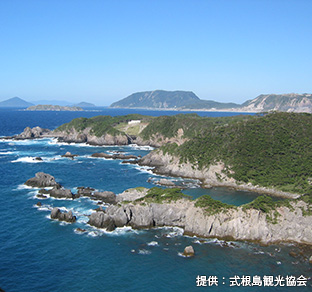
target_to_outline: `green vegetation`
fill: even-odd
[[[231,209],[235,209],[236,207],[237,206],[230,205],[217,200],[212,199],[209,195],[204,195],[195,200],[195,207],[198,207],[203,208],[208,215],[211,215],[222,212],[226,212]]]
[[[271,113],[262,115],[248,116],[248,115],[212,118],[208,117],[200,117],[196,114],[181,114],[173,116],[149,117],[136,114],[115,117],[103,116],[75,119],[69,123],[61,126],[56,130],[71,132],[72,128],[79,132],[89,128],[91,133],[99,137],[107,133],[112,135],[125,134],[139,136],[145,140],[152,138],[162,140],[161,136],[169,138],[175,137],[179,134],[188,141],[179,146],[175,143],[169,143],[159,148],[163,153],[167,153],[180,158],[180,162],[187,162],[192,164],[194,168],[202,169],[221,161],[225,164],[224,174],[235,179],[238,183],[250,183],[264,187],[272,187],[281,191],[304,194],[312,191],[312,145],[311,141],[312,135],[312,114],[296,113]],[[140,126],[136,125],[127,126],[129,120],[141,120],[141,124],[148,125],[141,131]]]
[[[256,198],[256,199],[249,203],[243,206],[243,210],[251,209],[255,209],[260,211],[264,213],[266,213],[266,218],[268,222],[275,224],[277,223],[277,219],[280,215],[280,214],[276,209],[279,207],[285,206],[286,207],[293,211],[294,209],[290,202],[296,200],[289,200],[289,199],[274,201],[271,197],[267,196],[260,196]]]
[[[200,100],[193,92],[185,91],[172,91],[156,90],[154,91],[150,91],[140,92],[134,93],[127,97],[123,99],[112,104],[111,107],[139,108],[175,108],[184,106],[187,104],[194,103]]]
[[[161,203],[175,201],[182,199],[191,199],[191,196],[186,195],[182,193],[180,189],[176,188],[168,189],[164,189],[156,187],[153,187],[148,191],[146,196],[142,198],[135,200],[135,202],[157,203]]]
[[[241,206],[243,211],[246,211],[250,209],[258,210],[266,215],[266,219],[269,223],[276,224],[278,223],[278,217],[282,215],[276,209],[280,207],[286,207],[292,212],[295,210],[292,204],[301,201],[307,202],[307,208],[301,207],[302,213],[303,216],[312,215],[312,194],[306,194],[297,199],[283,199],[274,201],[271,197],[265,195],[263,196],[259,196],[251,202]],[[193,197],[183,194],[181,190],[177,188],[167,189],[163,189],[158,187],[154,187],[149,189],[146,196],[135,200],[134,202],[144,206],[150,203],[168,203],[182,199],[192,200]],[[237,210],[239,207],[215,200],[208,195],[203,195],[195,200],[195,207],[203,209],[207,215],[212,215],[220,213],[225,213],[231,210]],[[122,204],[132,203],[127,201],[123,201]],[[146,188],[139,187],[138,189],[144,190]]]
[[[168,152],[173,155],[180,157],[180,162],[189,162],[201,168],[203,168],[220,161],[224,162],[228,170],[227,175],[241,182],[246,183],[250,182],[254,185],[258,185],[266,187],[272,187],[285,191],[297,193],[304,193],[312,191],[312,185],[310,181],[312,170],[312,145],[311,141],[312,135],[312,114],[285,113],[272,113],[264,116],[254,116],[253,118],[237,120],[231,120],[231,123],[216,125],[207,127],[205,132],[196,134],[192,139],[179,146],[175,144],[164,146],[162,149],[164,153]]]
[[[127,123],[132,120],[143,120],[143,121],[152,119],[153,118],[137,114],[131,114],[123,116],[117,116],[113,117],[109,116],[98,116],[90,118],[77,118],[66,124],[63,124],[55,130],[61,131],[65,131],[69,132],[71,129],[75,129],[76,131],[81,132],[87,128],[91,128],[90,133],[95,135],[95,136],[99,137],[106,134],[117,135],[123,133],[116,128],[117,125],[121,123]]]
[[[239,121],[246,121],[255,117],[244,115],[235,116],[229,117],[217,117],[213,118],[209,117],[201,117],[194,113],[192,114],[180,114],[173,116],[162,116],[158,117],[150,122],[148,126],[142,131],[141,135],[144,139],[148,139],[156,134],[160,134],[164,136],[169,138],[177,136],[179,128],[183,130],[183,138],[194,138],[198,136],[203,136],[210,131],[214,129],[218,126],[224,125],[226,126],[230,124],[235,123]]]
[[[144,187],[135,187],[137,188],[133,188],[126,190],[126,192],[130,192],[134,190],[139,191],[137,192],[142,192],[146,190],[146,188]]]

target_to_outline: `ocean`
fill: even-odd
[[[112,232],[97,229],[87,225],[88,217],[98,205],[87,198],[80,198],[76,200],[38,199],[36,196],[38,189],[27,188],[23,183],[40,171],[52,174],[59,183],[75,192],[79,186],[92,187],[101,191],[112,191],[117,194],[129,188],[141,186],[151,188],[160,176],[154,175],[149,168],[120,163],[122,161],[93,158],[89,157],[93,153],[122,151],[126,154],[145,155],[151,151],[150,147],[124,146],[91,146],[84,144],[71,144],[59,143],[54,139],[44,139],[13,141],[0,139],[0,282],[0,287],[7,292],[22,291],[149,291],[247,291],[311,291],[311,281],[299,281],[311,277],[312,266],[301,258],[294,258],[289,255],[289,251],[298,251],[297,247],[289,244],[262,246],[255,243],[241,242],[226,242],[214,238],[210,239],[183,236],[182,229],[168,227],[149,230],[134,230],[130,228],[119,228]],[[21,133],[26,126],[39,126],[52,129],[77,117],[90,117],[98,115],[120,115],[132,113],[150,114],[155,116],[176,114],[180,112],[115,109],[103,109],[99,111],[71,112],[30,112],[13,109],[0,109],[0,137]],[[221,188],[201,189],[198,181],[167,177],[178,184],[184,184],[189,187],[183,192],[195,198],[206,193],[214,198],[230,204],[240,205],[252,201],[258,194]],[[49,217],[51,209],[56,206],[66,210],[72,210],[78,219],[76,223],[68,224],[53,220]],[[195,257],[185,258],[181,254],[187,245],[192,245],[195,250]],[[221,113],[201,112],[200,115],[213,116],[233,115],[235,113]],[[74,160],[60,157],[68,151],[78,155]],[[83,233],[77,232],[77,228],[86,229]],[[35,206],[38,201],[42,203],[41,207]],[[43,161],[33,160],[39,156]]]

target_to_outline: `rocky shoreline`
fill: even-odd
[[[106,209],[99,207],[89,217],[88,224],[97,228],[103,228],[110,232],[119,227],[130,226],[135,229],[163,227],[163,226],[178,227],[183,229],[185,235],[194,235],[205,238],[218,238],[228,240],[254,241],[264,244],[270,244],[284,242],[289,242],[312,245],[312,214],[311,197],[304,197],[287,201],[285,204],[278,204],[266,211],[268,205],[258,206],[248,205],[237,207],[216,201],[207,196],[203,196],[195,200],[188,198],[179,189],[139,188],[129,189],[118,195],[108,191],[100,192],[88,187],[80,187],[77,194],[73,194],[68,190],[62,188],[51,175],[43,173],[37,173],[35,177],[27,180],[26,185],[40,188],[48,192],[59,191],[57,198],[72,199],[84,196],[106,204]],[[51,212],[51,219],[74,223],[77,219],[71,211],[63,213],[57,208],[53,208]]]
[[[237,182],[232,178],[227,177],[222,171],[225,167],[223,163],[218,163],[207,168],[199,169],[188,163],[180,163],[178,158],[167,153],[163,154],[160,150],[155,150],[139,160],[138,164],[142,166],[148,166],[153,167],[152,171],[157,174],[178,177],[196,179],[201,180],[203,188],[220,187],[226,187],[234,189],[254,192],[279,197],[294,199],[298,198],[302,195],[282,191],[272,188],[267,188],[250,184],[241,184]]]
[[[217,238],[231,240],[255,241],[264,244],[270,244],[284,242],[292,242],[308,244],[312,244],[312,232],[310,227],[312,222],[312,216],[304,216],[303,213],[308,207],[306,203],[301,201],[291,203],[290,208],[284,206],[276,209],[279,214],[276,222],[271,222],[267,219],[267,215],[259,210],[253,209],[244,210],[243,207],[232,208],[228,210],[223,210],[213,214],[206,213],[205,208],[196,207],[196,202],[185,199],[181,199],[174,202],[152,203],[147,203],[146,199],[140,201],[136,200],[125,204],[110,206],[105,210],[101,210],[91,214],[88,224],[100,228],[105,228],[111,231],[117,227],[130,226],[135,229],[159,227],[164,226],[170,226],[183,228],[185,235],[194,235],[205,238]],[[275,216],[272,212],[271,216]]]
[[[156,149],[144,157],[140,157],[118,154],[94,153],[92,157],[111,159],[123,159],[125,163],[129,163],[152,167],[152,171],[157,174],[178,177],[196,179],[201,181],[203,188],[220,187],[226,187],[234,189],[254,192],[262,194],[267,194],[272,196],[288,198],[299,198],[300,194],[285,192],[276,189],[240,183],[231,178],[227,177],[222,171],[225,166],[220,162],[207,168],[199,169],[189,163],[180,163],[178,158],[167,153],[165,154]],[[25,139],[50,138],[57,138],[59,142],[74,143],[84,143],[101,146],[106,145],[128,145],[134,143],[140,146],[146,146],[159,147],[164,143],[173,142],[163,137],[153,137],[156,139],[144,140],[139,137],[134,139],[126,135],[121,135],[113,136],[109,134],[99,137],[90,134],[90,129],[85,129],[82,133],[74,131],[70,133],[50,130],[37,127],[32,128],[28,127],[20,134],[15,136],[5,137],[3,139],[14,139],[18,140]],[[176,137],[174,142],[182,143],[182,134]]]

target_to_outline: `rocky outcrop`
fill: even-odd
[[[29,139],[40,138],[48,135],[52,132],[48,129],[44,129],[38,126],[33,128],[27,127],[26,127],[22,133],[16,136],[15,135],[15,139]]]
[[[147,192],[149,189],[142,187],[136,187],[138,188],[134,188],[126,190],[120,194],[118,194],[116,198],[117,202],[130,201],[134,201],[143,197],[146,196]]]
[[[73,216],[72,211],[64,212],[60,212],[62,211],[58,208],[56,207],[52,209],[51,214],[51,219],[55,219],[61,221],[65,221],[70,223],[74,223],[76,220],[76,216]]]
[[[193,246],[186,246],[184,250],[183,255],[187,257],[191,257],[195,255],[195,252]]]
[[[59,141],[70,143],[87,143],[91,145],[129,145],[128,136],[124,134],[112,135],[107,133],[99,137],[92,134],[90,128],[87,128],[82,131],[77,131],[76,129],[72,128],[72,129],[64,131],[55,130],[51,133],[54,137],[58,138]]]
[[[77,187],[78,191],[76,195],[74,196],[79,197],[91,197],[93,193],[95,190],[94,188],[88,187],[78,187],[78,189]]]
[[[176,143],[178,145],[182,145],[185,141],[190,140],[183,136],[184,132],[182,128],[181,128],[179,129],[178,129],[175,136],[170,138],[158,133],[153,134],[152,136],[147,139],[144,139],[140,136],[138,136],[133,139],[133,143],[134,143],[141,146],[145,146],[160,147],[166,144],[172,143]]]
[[[105,192],[94,192],[92,197],[91,195],[91,198],[95,200],[100,200],[105,203],[112,204],[116,204],[116,194],[112,192],[108,191],[103,191]]]
[[[156,184],[169,187],[174,187],[176,186],[175,183],[174,183],[171,181],[167,179],[160,179],[160,180],[155,182]]]
[[[312,244],[312,231],[310,227],[312,223],[312,216],[302,214],[307,211],[308,205],[303,201],[291,201],[291,207],[282,206],[268,214],[256,209],[244,209],[241,207],[235,207],[212,214],[208,212],[203,208],[195,206],[195,202],[189,200],[183,199],[175,202],[155,203],[149,203],[142,201],[125,204],[110,206],[104,211],[92,213],[90,217],[89,224],[101,228],[108,228],[111,230],[116,227],[128,225],[134,228],[148,228],[160,226],[174,226],[183,228],[185,234],[196,235],[202,237],[214,237],[238,240],[243,240],[258,241],[265,244],[280,242],[292,242]],[[276,220],[269,220],[268,216],[274,217]]]
[[[137,159],[138,157],[134,155],[115,154],[99,153],[94,153],[90,156],[93,157],[98,158],[115,159],[121,159],[125,160],[130,159]]]
[[[153,171],[159,174],[163,174],[171,176],[176,176],[202,180],[206,186],[215,186],[227,184],[230,186],[234,186],[235,180],[226,176],[222,171],[225,167],[223,163],[220,162],[210,166],[209,168],[205,168],[199,169],[192,164],[188,163],[180,163],[180,159],[167,153],[165,154],[160,150],[154,150],[145,156],[139,161],[139,165],[148,166],[154,167]]]
[[[166,153],[165,155],[161,150],[154,150],[139,160],[138,165],[154,167],[153,172],[164,175],[188,178],[201,180],[202,186],[208,188],[216,186],[222,186],[239,189],[282,197],[292,198],[297,198],[301,195],[281,191],[271,188],[255,186],[250,183],[246,184],[240,183],[234,179],[227,176],[223,171],[225,167],[224,163],[220,162],[211,165],[207,168],[200,169],[192,163],[181,163],[179,158]]]
[[[60,157],[62,157],[74,159],[74,157],[75,157],[79,156],[77,154],[73,154],[70,152],[66,152],[65,154]]]
[[[71,191],[70,189],[66,189],[62,187],[56,186],[55,186],[50,190],[43,189],[39,191],[39,194],[47,194],[51,196],[52,197],[60,199],[74,199],[75,197],[75,196]]]
[[[46,187],[54,187],[60,188],[60,184],[56,182],[54,177],[52,175],[41,172],[39,172],[35,174],[35,177],[28,179],[25,183],[25,185],[33,187],[43,188]]]

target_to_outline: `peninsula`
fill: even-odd
[[[214,118],[200,117],[195,114],[156,117],[144,116],[136,114],[112,117],[108,116],[99,116],[91,118],[78,118],[51,131],[37,127],[32,129],[26,128],[24,132],[13,139],[30,139],[44,137],[54,137],[63,142],[88,143],[92,145],[124,145],[133,144],[153,146],[157,148],[142,158],[133,162],[152,167],[154,172],[167,175],[192,178],[201,180],[203,187],[224,186],[295,198],[301,195],[312,191],[312,147],[311,143],[312,131],[312,115],[301,113],[272,113],[254,116],[239,116]]]
[[[183,228],[184,234],[205,237],[215,237],[223,239],[256,241],[266,244],[285,242],[292,242],[308,244],[312,244],[312,231],[310,227],[312,223],[312,195],[304,195],[297,199],[274,201],[268,196],[259,196],[253,201],[239,207],[227,204],[213,199],[209,196],[205,195],[193,200],[176,188],[166,189],[155,187],[149,189],[141,187],[126,190],[118,195],[107,191],[99,192],[89,187],[79,187],[77,194],[72,194],[71,189],[64,189],[51,175],[37,172],[35,177],[29,179],[24,183],[28,186],[42,188],[39,192],[39,198],[47,195],[61,199],[75,199],[85,197],[110,205],[104,210],[100,207],[89,216],[88,224],[98,228],[104,228],[109,232],[118,227],[130,226],[137,229],[144,228],[151,228],[165,226],[171,226]],[[76,217],[71,212],[63,213],[56,206],[51,213],[51,218],[72,223],[76,221]]]

